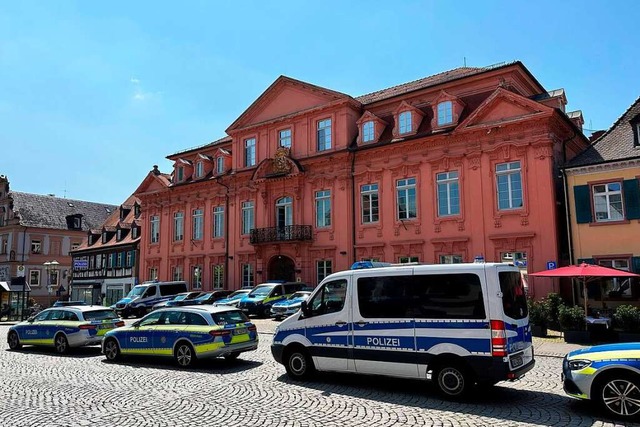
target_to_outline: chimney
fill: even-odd
[[[589,142],[593,142],[602,136],[606,131],[607,130],[596,130],[598,131],[594,131],[589,138]]]
[[[153,165],[153,168],[152,173],[157,176],[160,175],[160,172],[158,168],[158,165]]]

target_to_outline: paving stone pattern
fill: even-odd
[[[0,326],[0,426],[232,426],[333,427],[368,426],[505,426],[528,425],[555,426],[615,426],[591,404],[568,399],[562,391],[560,381],[561,359],[548,357],[537,357],[537,367],[522,380],[514,383],[501,383],[488,392],[477,393],[465,402],[452,402],[439,398],[431,386],[423,382],[351,375],[322,374],[312,381],[301,383],[290,381],[283,367],[273,361],[270,350],[272,323],[258,321],[261,343],[258,351],[246,353],[237,361],[214,360],[202,362],[192,370],[179,369],[169,360],[129,358],[119,363],[107,363],[97,347],[76,350],[70,356],[58,356],[54,352],[27,347],[17,352],[9,351],[6,342],[7,326]]]

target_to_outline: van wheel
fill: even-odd
[[[55,349],[58,354],[67,354],[69,351],[69,346],[68,341],[65,335],[61,333],[55,337],[54,342]]]
[[[315,373],[315,367],[311,358],[305,349],[295,348],[287,352],[286,362],[285,367],[289,377],[295,380],[303,380],[308,378]]]
[[[628,419],[638,418],[640,415],[640,376],[627,372],[623,373],[617,372],[609,375],[600,380],[598,380],[594,388],[593,398],[609,413],[619,418]]]
[[[444,397],[456,399],[463,397],[467,393],[470,388],[471,384],[470,376],[465,368],[457,364],[455,365],[446,365],[435,370],[434,375],[437,385],[439,391]]]
[[[175,359],[179,366],[184,367],[189,367],[193,365],[196,360],[196,356],[193,348],[190,344],[185,342],[182,342],[177,345],[174,354]]]
[[[17,350],[21,348],[22,346],[19,340],[18,334],[14,331],[11,331],[8,335],[7,341],[8,341],[9,348],[12,350]]]
[[[116,340],[112,338],[108,338],[104,345],[104,353],[106,357],[109,361],[115,361],[119,359],[121,354],[120,349]]]

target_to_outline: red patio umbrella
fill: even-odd
[[[556,269],[548,270],[530,274],[530,276],[541,277],[569,277],[582,279],[584,288],[584,294],[585,316],[587,312],[587,294],[586,285],[588,279],[592,279],[606,277],[640,277],[640,275],[625,271],[597,265],[583,263],[576,266],[574,265],[562,267]]]

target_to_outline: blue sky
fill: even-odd
[[[635,2],[548,1],[457,1],[333,1],[319,2],[299,1],[187,1],[183,2],[153,1],[26,1],[0,2],[0,174],[8,175],[13,190],[118,204],[126,200],[156,163],[167,173],[171,166],[164,156],[223,137],[225,129],[281,74],[356,96],[464,65],[481,66],[520,59],[548,90],[564,87],[569,100],[568,110],[582,109],[586,128],[607,129],[640,94],[638,7]]]

